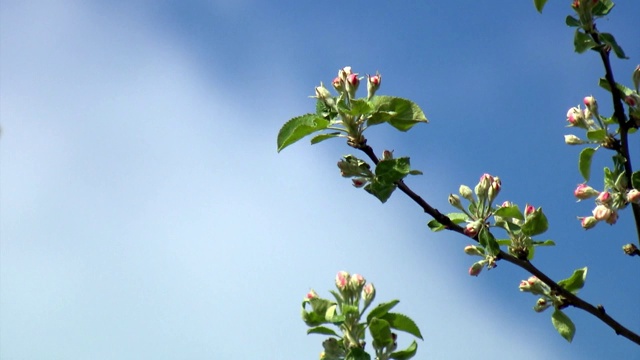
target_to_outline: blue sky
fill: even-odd
[[[466,274],[474,259],[462,254],[467,241],[453,234],[429,233],[421,210],[398,192],[384,206],[340,177],[335,164],[342,154],[354,152],[338,140],[311,147],[304,141],[276,154],[275,138],[279,128],[287,119],[313,110],[313,87],[334,77],[338,69],[349,64],[359,73],[383,73],[382,93],[410,98],[420,104],[431,122],[402,135],[382,125],[368,132],[369,143],[378,153],[387,148],[412,157],[412,165],[426,174],[407,183],[441,211],[449,211],[447,196],[463,183],[473,186],[483,172],[499,175],[504,183],[500,199],[544,207],[552,226],[547,234],[558,246],[538,251],[535,263],[554,279],[565,278],[576,268],[590,266],[587,284],[580,294],[588,301],[602,304],[612,316],[639,332],[637,260],[620,255],[622,245],[636,240],[628,210],[614,227],[601,226],[584,233],[574,217],[590,213],[592,203],[575,203],[571,192],[581,180],[576,168],[577,148],[564,145],[565,111],[593,93],[605,114],[610,108],[596,82],[603,69],[593,54],[574,55],[571,30],[564,25],[570,1],[550,1],[543,15],[536,14],[531,1],[509,1],[489,7],[479,2],[401,2],[381,1],[319,2],[231,0],[198,1],[3,1],[0,6],[0,359],[286,359],[317,358],[322,336],[308,336],[299,315],[301,299],[311,287],[327,297],[338,269],[361,273],[378,287],[377,300],[401,299],[397,309],[414,318],[424,333],[417,359],[464,359],[476,356],[497,359],[569,359],[638,358],[638,348],[592,317],[571,308],[567,311],[579,328],[572,344],[566,343],[552,328],[548,313],[537,314],[530,310],[537,298],[517,291],[518,282],[529,275],[505,263],[475,279]],[[599,28],[613,33],[632,60],[613,60],[617,81],[627,83],[640,57],[640,29],[633,25],[640,6],[636,1],[620,1],[610,18],[601,20]],[[640,157],[638,138],[631,143],[632,156]],[[401,335],[401,346],[411,339]]]

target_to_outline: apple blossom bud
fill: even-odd
[[[382,160],[389,160],[393,159],[393,151],[388,150],[384,150],[382,156]]]
[[[322,82],[321,82],[320,86],[316,87],[315,90],[316,96],[313,97],[317,98],[322,101],[326,106],[331,108],[335,105],[335,101],[328,89],[324,86]]]
[[[604,192],[600,192],[596,199],[596,203],[601,204],[610,205],[612,202],[612,197],[610,193],[606,191],[602,191]]]
[[[488,189],[490,188],[491,184],[493,181],[493,177],[485,172],[480,178],[479,182],[475,188],[475,193],[478,198],[481,199],[486,197],[488,193]]]
[[[352,70],[350,66],[347,66],[339,70],[338,75],[338,76],[342,81],[346,83],[347,77],[348,76],[352,74]]]
[[[572,127],[577,127],[581,128],[586,129],[588,128],[585,117],[585,115],[582,110],[578,107],[573,107],[568,110],[567,115],[567,121],[569,122],[569,126]]]
[[[526,203],[525,210],[525,216],[528,216],[532,215],[535,211],[536,210],[534,206],[527,204]]]
[[[504,201],[501,205],[501,207],[511,207],[512,205],[513,204],[509,201]]]
[[[582,200],[584,200],[598,195],[599,193],[598,191],[587,185],[583,183],[584,184],[579,184],[574,191],[574,195],[577,199]]]
[[[373,76],[367,75],[367,85],[368,99],[371,99],[379,88],[381,83],[381,76],[379,73],[375,73],[377,74]]]
[[[605,221],[609,219],[613,212],[612,209],[605,205],[600,204],[602,205],[597,205],[592,212],[594,218],[599,221]]]
[[[463,231],[466,236],[473,238],[477,235],[480,230],[482,223],[480,220],[478,220],[467,224],[464,230]]]
[[[640,204],[640,190],[636,189],[632,189],[627,192],[626,197],[627,202],[631,203]]]
[[[339,271],[336,276],[335,282],[337,287],[340,291],[342,291],[346,289],[349,282],[350,276],[348,272],[344,271]]]
[[[640,104],[640,95],[633,93],[627,96],[626,96],[624,100],[626,104],[633,108],[635,108],[639,106]]]
[[[520,291],[526,292],[530,292],[535,295],[542,295],[548,293],[550,290],[548,286],[541,281],[535,276],[531,276],[526,280],[521,281],[519,287]]]
[[[637,246],[631,243],[624,245],[623,248],[624,253],[627,255],[633,256],[640,255],[640,251],[638,250]]]
[[[360,83],[360,80],[355,72],[347,76],[346,83],[346,90],[349,95],[351,99],[355,98],[355,94],[358,88]]]
[[[461,185],[459,188],[459,192],[462,197],[472,202],[474,202],[473,193],[470,187],[469,187],[465,185]]]
[[[376,292],[374,285],[372,283],[369,283],[365,284],[362,290],[362,295],[361,295],[364,300],[364,306],[366,307],[374,300]]]
[[[484,260],[482,260],[475,263],[469,268],[468,272],[470,276],[475,276],[477,277],[480,273],[485,265],[486,261]]]
[[[586,143],[578,137],[574,135],[570,134],[571,135],[564,135],[564,140],[567,145],[578,145]]]
[[[360,293],[362,289],[366,282],[366,281],[362,275],[358,274],[352,274],[349,280],[349,286],[351,290],[355,293]]]
[[[598,111],[598,105],[596,99],[592,96],[588,96],[584,98],[583,101],[585,105],[589,110],[592,114],[596,114]]]
[[[319,297],[317,293],[313,290],[313,289],[309,291],[306,296],[306,299],[310,299],[309,300],[314,298],[318,298]]]
[[[337,77],[332,81],[332,85],[337,92],[341,94],[345,91],[345,84],[343,80],[339,77]]]
[[[610,215],[609,216],[605,221],[606,223],[610,225],[614,225],[617,221],[618,217],[618,212],[614,210],[612,210]]]
[[[457,195],[453,194],[450,194],[448,198],[449,203],[454,207],[460,209],[462,209],[462,207],[460,199]]]
[[[591,216],[586,217],[579,218],[577,218],[581,220],[581,227],[586,230],[593,228],[597,223],[598,221],[595,217]]]
[[[535,306],[533,307],[534,311],[538,312],[538,313],[542,312],[548,308],[553,304],[544,298],[539,298],[537,301]]]
[[[367,181],[367,179],[363,178],[353,178],[352,181],[353,186],[357,188],[360,188],[366,185]]]
[[[635,87],[636,92],[640,92],[639,86],[640,88],[640,65],[638,65],[635,69],[632,74],[632,80]]]
[[[464,250],[465,254],[473,256],[484,256],[484,250],[481,248],[477,246],[473,245],[469,245],[464,248]]]
[[[491,183],[490,187],[488,191],[489,201],[491,202],[496,198],[500,191],[501,187],[501,182],[500,178],[496,176]]]

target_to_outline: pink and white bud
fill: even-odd
[[[491,183],[490,187],[488,191],[489,201],[491,201],[495,200],[501,189],[501,182],[500,178],[496,176]]]
[[[526,203],[525,210],[525,216],[528,216],[532,215],[535,211],[536,210],[534,206],[527,204]]]
[[[472,202],[474,202],[473,193],[470,187],[469,187],[465,185],[461,185],[459,188],[459,194],[464,198]]]
[[[377,74],[372,76],[368,75],[367,76],[367,85],[368,99],[370,99],[374,96],[376,91],[379,89],[381,82],[381,76],[379,73],[375,73]]]
[[[613,209],[610,215],[605,221],[606,223],[610,225],[614,225],[617,221],[619,216],[617,211]]]
[[[578,137],[574,135],[570,134],[568,135],[564,135],[564,138],[565,144],[570,145],[580,145],[586,143]]]
[[[352,180],[352,185],[357,188],[360,188],[366,185],[367,183],[367,179],[363,178],[355,178],[353,179]]]
[[[321,82],[320,86],[319,86],[315,88],[315,92],[316,96],[313,97],[317,98],[325,103],[324,104],[328,107],[332,107],[335,105],[335,101],[328,89]]]
[[[584,184],[579,184],[574,191],[574,195],[577,199],[582,200],[584,200],[598,195],[599,193],[598,191],[587,185],[583,183]]]
[[[365,304],[364,302],[365,307],[369,305],[374,299],[375,298],[376,292],[374,285],[372,283],[368,283],[366,284],[365,284],[362,290],[362,294],[361,295],[364,300]]]
[[[460,209],[462,208],[461,202],[460,198],[456,195],[454,194],[450,194],[448,198],[449,203],[454,207]]]
[[[359,274],[352,274],[349,280],[349,286],[354,293],[359,293],[362,289],[364,286],[366,282],[365,278],[361,275]]]
[[[479,220],[475,221],[467,224],[463,232],[469,237],[473,238],[477,235],[481,228],[482,224],[483,223]]]
[[[348,285],[350,277],[349,273],[345,271],[339,271],[336,276],[335,280],[336,286],[338,289],[342,291],[346,289]]]
[[[593,228],[597,223],[599,221],[593,216],[589,216],[587,217],[577,218],[581,220],[581,227],[586,230]]]
[[[640,104],[640,96],[637,94],[633,93],[624,98],[625,103],[631,107],[634,108],[638,107]]]
[[[589,128],[586,122],[586,121],[584,112],[578,107],[573,107],[568,110],[567,115],[567,121],[569,122],[569,126],[572,127],[577,127],[585,129]]]
[[[393,159],[393,151],[388,150],[384,150],[382,156],[382,160],[389,160]]]
[[[533,307],[534,311],[538,312],[538,313],[542,312],[548,308],[553,304],[546,299],[544,298],[539,298],[537,301],[535,306]]]
[[[333,85],[334,89],[340,93],[343,93],[345,90],[345,83],[340,77],[336,77],[332,82],[332,87]]]
[[[626,200],[630,203],[640,204],[640,190],[636,189],[632,189],[628,191],[626,195]]]
[[[488,191],[491,186],[491,184],[493,181],[493,177],[486,173],[481,176],[479,181],[475,188],[475,192],[476,196],[480,199],[484,198],[488,195]]]
[[[313,290],[313,289],[309,291],[306,296],[307,297],[305,298],[310,300],[314,298],[318,298],[319,297],[317,293]]]
[[[600,204],[602,205],[597,205],[592,212],[594,218],[598,221],[607,221],[611,216],[613,212],[613,210],[607,206]]]
[[[501,205],[501,207],[511,207],[512,205],[513,204],[509,201],[504,201]]]
[[[600,204],[609,205],[612,203],[613,199],[610,193],[606,191],[602,191],[604,192],[600,192],[596,199],[596,203]]]
[[[465,254],[473,256],[484,256],[484,251],[480,248],[477,246],[473,245],[469,245],[464,248],[464,250]]]
[[[592,96],[588,96],[583,99],[583,102],[592,114],[596,114],[598,111],[598,105],[596,99]]]
[[[549,287],[541,281],[535,276],[531,276],[526,280],[521,281],[519,287],[520,291],[526,292],[530,292],[536,295],[543,295],[549,291]]]
[[[346,83],[346,90],[349,95],[351,99],[355,98],[355,94],[358,88],[360,83],[360,80],[355,72],[347,76]]]
[[[468,272],[470,276],[478,276],[484,267],[486,262],[485,260],[482,260],[475,263],[469,268]]]
[[[347,66],[339,70],[338,75],[338,76],[342,81],[346,83],[347,79],[348,76],[352,74],[352,70],[350,66]]]

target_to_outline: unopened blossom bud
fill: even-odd
[[[535,276],[531,276],[526,280],[521,281],[519,287],[520,291],[526,292],[530,292],[536,295],[541,295],[545,294],[549,291],[549,287],[541,281]]]
[[[478,276],[484,267],[486,262],[485,260],[482,260],[475,263],[469,268],[468,272],[470,276]]]
[[[472,202],[474,202],[473,193],[470,187],[469,187],[465,185],[461,185],[459,188],[459,192],[462,197]]]
[[[587,217],[579,218],[581,221],[581,227],[586,230],[593,228],[597,223],[599,221],[593,216],[589,216]]]
[[[594,218],[599,221],[607,221],[612,214],[613,213],[612,209],[605,205],[600,204],[602,205],[597,205],[592,212]]]
[[[570,145],[578,145],[583,144],[586,142],[574,135],[570,134],[568,135],[564,135],[564,138],[565,144]]]
[[[368,99],[371,99],[379,88],[381,83],[381,76],[379,73],[375,73],[377,74],[372,76],[368,75],[367,76],[367,85]]]
[[[481,199],[487,196],[489,188],[490,188],[491,184],[493,181],[493,177],[485,172],[480,178],[479,182],[475,188],[475,193],[478,198]]]
[[[582,110],[578,107],[573,107],[567,111],[567,121],[569,122],[569,126],[573,127],[577,127],[585,129],[588,127],[586,123],[585,116]]]
[[[365,307],[369,305],[374,299],[376,294],[375,286],[371,283],[366,283],[368,284],[365,284],[362,290],[362,295],[361,295],[364,300],[364,305]]]
[[[583,183],[584,184],[579,184],[574,191],[574,195],[577,199],[582,200],[584,200],[598,195],[599,193],[598,191],[587,185]]]
[[[352,74],[352,70],[350,66],[347,66],[339,70],[338,75],[338,76],[342,81],[346,83],[347,79],[347,75],[348,76]]]
[[[363,178],[353,178],[352,181],[353,186],[357,188],[360,188],[366,185],[367,181],[367,179]]]
[[[346,81],[346,90],[349,95],[351,99],[355,98],[355,95],[360,83],[360,81],[357,75],[359,74],[351,73],[353,74],[348,75]]]
[[[512,205],[513,204],[509,201],[504,201],[501,205],[501,207],[511,207]]]
[[[348,285],[350,277],[349,273],[345,271],[339,271],[336,276],[335,282],[338,289],[342,291],[346,289]]]
[[[632,81],[634,85],[636,92],[640,92],[640,88],[639,90],[640,84],[640,65],[638,65],[635,69],[632,74]]]
[[[631,243],[624,245],[623,248],[624,253],[627,255],[633,256],[640,255],[640,251],[638,250],[637,246]]]
[[[388,150],[384,150],[382,156],[382,160],[389,160],[393,159],[393,151]]]
[[[619,216],[617,211],[613,210],[612,210],[610,215],[609,216],[605,221],[606,223],[610,225],[614,225],[617,221]]]
[[[463,232],[467,236],[472,238],[476,236],[480,230],[482,223],[480,220],[478,220],[467,224]]]
[[[450,194],[448,198],[449,203],[454,207],[460,209],[462,209],[462,207],[460,199],[457,195],[453,194]]]
[[[362,275],[358,274],[352,274],[349,280],[349,286],[351,290],[355,293],[359,293],[362,289],[366,282],[366,281]]]
[[[489,201],[493,201],[496,198],[500,191],[501,187],[501,181],[499,177],[494,177],[492,182],[488,191]]]
[[[309,291],[306,296],[306,299],[310,299],[309,300],[314,298],[318,298],[318,295],[313,289]]]
[[[592,96],[588,96],[583,99],[583,102],[592,114],[597,114],[598,110],[598,105],[596,99]]]
[[[335,101],[331,95],[330,91],[321,83],[321,85],[315,88],[316,97],[315,95],[314,97],[319,99],[319,100],[323,101],[326,106],[331,108],[335,105]]]
[[[632,189],[628,191],[626,195],[626,200],[630,203],[640,204],[640,190],[636,189]]]
[[[640,95],[633,93],[627,96],[626,96],[624,100],[626,104],[633,108],[639,107],[640,103]]]
[[[343,93],[345,90],[345,84],[343,80],[339,77],[337,77],[332,81],[332,85],[337,92],[339,93]]]
[[[484,256],[484,251],[480,248],[477,246],[473,245],[469,245],[464,248],[464,250],[465,254],[473,256]]]
[[[525,207],[525,216],[529,216],[533,214],[535,211],[536,210],[534,206],[527,204]]]
[[[533,307],[534,311],[538,312],[538,313],[542,312],[548,308],[553,304],[546,299],[544,298],[539,298],[537,301],[535,306]]]
[[[602,191],[604,192],[600,192],[596,199],[596,203],[600,204],[609,205],[610,205],[613,199],[610,193],[606,191]]]

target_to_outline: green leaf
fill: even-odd
[[[373,111],[373,107],[367,100],[361,99],[355,99],[351,101],[351,111],[348,113],[355,116],[367,114],[372,112]]]
[[[640,171],[636,171],[632,173],[631,178],[632,187],[636,189],[640,190]]]
[[[339,338],[340,336],[333,330],[329,328],[322,326],[316,326],[318,327],[314,327],[307,330],[307,334],[315,334],[328,335],[335,336]]]
[[[402,314],[396,313],[388,313],[381,318],[387,321],[393,329],[406,332],[422,340],[423,338],[419,329],[415,322],[407,316]]]
[[[607,134],[605,130],[603,129],[600,129],[596,130],[591,130],[587,131],[587,138],[592,141],[596,141],[600,142],[604,140],[606,138]]]
[[[375,172],[377,178],[382,182],[393,183],[402,179],[408,175],[411,171],[410,166],[410,159],[407,157],[401,157],[386,160],[382,160],[376,165]]]
[[[542,13],[542,11],[547,1],[548,0],[534,0],[534,5],[536,9],[539,13]]]
[[[368,323],[370,332],[375,344],[379,347],[389,345],[393,343],[393,338],[391,334],[391,328],[389,323],[385,320],[377,318],[372,318]]]
[[[468,218],[467,214],[461,213],[450,213],[445,216],[449,217],[453,223],[458,224],[465,222]],[[437,232],[446,229],[446,227],[437,221],[436,220],[432,220],[428,222],[428,226],[433,232]]]
[[[400,351],[394,352],[390,355],[390,359],[401,360],[406,360],[410,359],[415,356],[418,346],[415,340],[405,349]]]
[[[311,144],[316,144],[328,139],[338,137],[340,134],[340,132],[335,132],[331,133],[321,134],[314,136],[311,140]]]
[[[569,278],[558,281],[558,285],[570,292],[577,295],[578,290],[582,288],[584,285],[587,273],[587,267],[583,267],[585,268],[575,270],[573,274]]]
[[[377,198],[384,204],[390,197],[396,188],[396,185],[392,183],[391,184],[377,180],[375,177],[371,182],[364,186],[364,190],[373,195]]]
[[[494,216],[498,216],[506,218],[514,218],[520,220],[524,220],[524,216],[516,204],[511,206],[505,207],[501,207],[494,211]]]
[[[352,347],[349,351],[344,359],[347,360],[371,360],[370,356],[364,349],[356,347]]]
[[[560,310],[556,309],[553,313],[551,318],[553,326],[557,330],[559,334],[569,342],[571,342],[574,336],[576,331],[575,326],[569,317]]]
[[[537,246],[554,246],[556,245],[554,241],[552,240],[546,240],[542,241],[532,241],[532,245]]]
[[[497,241],[487,228],[483,227],[480,232],[478,238],[479,241],[482,246],[487,249],[490,255],[497,255],[500,251],[500,247]]]
[[[292,119],[285,123],[278,133],[277,142],[278,149],[276,150],[279,152],[286,147],[296,142],[306,136],[313,133],[324,129],[329,125],[329,121],[314,114],[307,114]]]
[[[383,122],[387,122],[398,130],[407,131],[416,124],[422,122],[427,123],[428,121],[425,115],[418,105],[409,100],[401,98],[388,96],[374,96],[370,102],[374,109],[372,114],[367,121],[367,126],[379,124]]]
[[[581,22],[577,19],[571,16],[567,16],[565,20],[566,25],[570,27],[579,27],[581,26]]]
[[[631,94],[635,92],[631,89],[623,85],[624,84],[615,83],[616,88],[621,92],[623,98],[631,95]],[[599,81],[599,86],[608,91],[611,92],[611,88],[609,82],[605,79],[607,78],[600,78]]]
[[[394,300],[387,302],[378,304],[378,306],[371,310],[367,317],[367,322],[370,322],[374,317],[379,318],[383,317],[394,307],[399,303],[399,300]]]
[[[597,46],[597,44],[589,35],[584,33],[577,29],[574,36],[574,48],[577,53],[582,53]]]
[[[534,212],[527,217],[524,224],[522,225],[521,230],[523,234],[531,237],[537,235],[544,233],[548,228],[548,221],[541,208],[537,208]]]
[[[614,52],[618,58],[623,59],[628,59],[622,48],[618,45],[613,35],[608,33],[600,33],[600,38],[602,42],[610,46],[614,51]]]
[[[579,158],[579,169],[581,174],[586,181],[588,181],[590,177],[590,171],[593,154],[597,151],[593,148],[586,148],[581,151]]]
[[[600,0],[596,5],[593,10],[592,9],[594,15],[599,16],[606,16],[613,9],[614,5],[614,3],[610,0]]]

